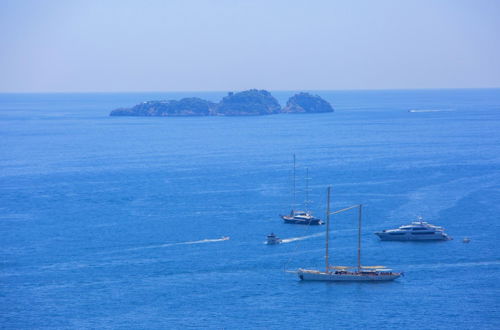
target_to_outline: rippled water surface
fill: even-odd
[[[246,117],[167,118],[107,117],[110,110],[147,100],[195,95],[216,101],[225,93],[87,94],[0,94],[0,254],[0,321],[3,328],[305,328],[439,328],[498,328],[500,324],[500,259],[498,238],[500,234],[500,90],[455,90],[316,92],[331,102],[337,112],[329,114]],[[405,277],[389,283],[305,283],[284,269],[324,267],[324,226],[313,227],[283,224],[277,215],[290,211],[292,154],[297,154],[298,197],[304,200],[305,168],[309,168],[312,208],[318,216],[324,216],[326,187],[331,184],[334,209],[364,203],[363,265],[384,265],[405,272]],[[380,242],[372,232],[405,224],[421,215],[432,223],[444,226],[454,240],[434,243]],[[353,265],[356,261],[356,213],[334,216],[330,260],[337,265]],[[263,244],[270,231],[285,239],[284,244],[273,246]],[[274,92],[282,105],[293,92]],[[464,236],[472,239],[468,245],[461,242]]]

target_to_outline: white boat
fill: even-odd
[[[284,222],[290,224],[316,225],[320,225],[324,223],[312,214],[312,211],[308,210],[309,200],[309,185],[308,170],[306,170],[306,194],[305,207],[306,211],[295,210],[296,194],[296,159],[294,153],[293,158],[293,180],[292,209],[289,215],[280,215]]]
[[[298,269],[296,272],[301,280],[310,281],[386,281],[393,280],[400,277],[403,273],[399,272],[395,272],[382,266],[361,266],[361,233],[362,205],[356,205],[334,212],[330,212],[330,187],[328,187],[327,198],[327,211],[325,255],[326,264],[325,271],[305,269]],[[358,234],[357,267],[337,266],[331,266],[329,263],[329,241],[330,219],[330,215],[336,214],[350,210],[358,207]]]
[[[322,221],[318,218],[313,216],[310,211],[304,211],[292,210],[289,215],[281,215],[281,217],[284,221],[285,223],[294,224],[316,225],[318,225],[322,224]]]
[[[271,233],[271,234],[267,236],[267,240],[266,244],[270,245],[274,245],[282,243],[282,239],[278,238],[274,233]]]
[[[383,230],[383,231],[374,233],[382,240],[385,241],[418,241],[441,240],[450,240],[451,238],[444,232],[444,228],[430,224],[426,222],[420,217],[419,217],[418,221],[415,221],[408,225],[403,225],[396,229]]]
[[[362,267],[361,270],[345,268],[346,269],[335,270],[331,268],[329,272],[324,272],[313,270],[299,269],[298,272],[300,280],[319,281],[384,281],[393,280],[401,276],[401,273],[396,273],[389,269],[384,268],[380,269],[366,269]]]

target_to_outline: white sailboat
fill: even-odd
[[[292,209],[289,215],[280,215],[284,222],[290,224],[316,225],[320,225],[324,223],[318,218],[314,216],[310,210],[308,210],[308,200],[309,194],[308,179],[308,171],[307,169],[306,184],[306,192],[305,211],[295,210],[296,194],[296,159],[294,153],[293,158],[293,196]]]
[[[297,274],[301,280],[310,281],[386,281],[393,280],[400,277],[402,273],[393,271],[383,266],[361,266],[361,240],[362,206],[361,204],[348,207],[334,212],[330,212],[330,199],[331,187],[328,187],[327,194],[327,206],[326,239],[325,247],[326,251],[325,256],[326,266],[325,271],[305,269],[298,269]],[[330,215],[336,214],[350,210],[358,207],[358,240],[357,267],[339,266],[331,266],[329,263],[329,241],[330,219]]]

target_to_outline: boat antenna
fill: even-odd
[[[358,271],[362,270],[361,269],[361,235],[362,217],[362,204],[359,204],[358,221],[358,252],[357,256],[358,260]]]
[[[328,186],[327,191],[327,195],[326,216],[326,242],[325,247],[326,251],[325,255],[326,271],[328,274],[329,270],[329,241],[330,221],[330,204],[331,186]]]

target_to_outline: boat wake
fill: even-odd
[[[406,269],[432,269],[437,268],[442,269],[458,267],[468,267],[491,266],[496,266],[500,265],[500,260],[494,260],[492,261],[467,262],[451,263],[441,263],[425,264],[407,265],[403,267]]]
[[[323,236],[326,234],[322,233],[318,233],[316,234],[315,234],[304,236],[290,238],[282,239],[281,243],[290,243],[295,241],[299,241],[311,238]]]
[[[434,112],[451,112],[455,110],[449,109],[413,109],[408,111],[408,112],[413,113],[417,113]]]
[[[188,245],[199,244],[210,243],[226,241],[230,239],[230,237],[224,236],[225,237],[210,239],[205,239],[194,241],[181,242],[173,243],[168,243],[164,244],[154,245],[139,247],[120,250],[120,252],[127,251],[135,251],[147,249],[165,248],[166,247],[181,245]]]
[[[488,175],[468,177],[432,185],[425,186],[409,193],[407,196],[408,201],[403,205],[391,212],[389,217],[390,219],[405,218],[413,218],[423,214],[428,218],[433,218],[438,217],[439,213],[443,210],[449,209],[456,206],[461,199],[476,191],[483,189],[491,189],[500,178],[499,174],[490,174]]]

